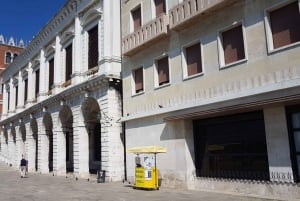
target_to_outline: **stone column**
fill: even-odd
[[[23,106],[25,105],[24,101],[25,85],[25,84],[22,77],[22,71],[19,71],[18,80],[18,84],[19,88],[18,93],[17,112],[21,110],[22,110]]]
[[[62,64],[61,60],[61,56],[62,52],[61,51],[62,47],[60,42],[60,38],[58,34],[56,37],[55,46],[54,64],[54,84],[53,93],[56,94],[60,92],[61,91],[60,86],[60,85],[64,80],[63,75],[64,75],[63,71],[64,69],[61,64]]]
[[[267,148],[268,152],[268,157],[270,176],[270,181],[290,182],[294,182],[292,168],[290,157],[290,151],[288,135],[288,131],[286,123],[285,107],[281,106],[277,107],[269,108],[264,109],[264,116],[266,135]]]
[[[6,84],[4,84],[3,89],[3,114],[1,115],[6,116],[8,112],[8,93],[7,91]]]
[[[39,132],[38,133],[38,156],[39,166],[38,168],[40,173],[49,173],[49,166],[48,168],[49,160],[49,140],[46,134],[45,126],[43,124],[43,118],[41,115],[37,120],[38,128]]]
[[[13,82],[13,78],[10,78],[9,89],[10,93],[9,94],[9,108],[8,108],[10,113],[13,111],[14,107],[14,91]]]
[[[41,101],[46,99],[48,95],[48,89],[49,75],[48,64],[47,66],[44,50],[43,48],[40,52],[40,83],[39,81],[40,87],[39,86],[40,94],[39,100]]]
[[[74,47],[74,51],[73,56],[74,54],[74,60],[72,72],[73,72],[72,79],[72,84],[76,84],[80,82],[80,76],[82,61],[81,59],[82,55],[81,41],[82,33],[82,27],[80,23],[79,15],[77,14],[75,17],[75,28]]]
[[[54,114],[52,114],[53,120],[53,122],[59,122],[55,125],[54,123],[53,126],[53,143],[54,147],[53,152],[53,157],[55,162],[54,165],[54,170],[57,175],[65,175],[66,173],[66,140],[65,136],[63,132],[62,125],[61,125],[59,117],[59,113],[58,112]]]
[[[74,115],[73,129],[73,133],[74,141],[73,140],[74,146],[73,144],[74,152],[74,173],[80,177],[88,177],[89,173],[89,139],[87,131],[84,122],[80,107],[77,107],[72,111]]]
[[[28,171],[30,171],[34,172],[35,170],[36,152],[36,144],[35,140],[33,136],[33,132],[30,126],[30,122],[28,122],[25,124],[26,130],[26,153],[27,153],[26,157],[28,161]]]
[[[35,76],[33,75],[32,62],[29,62],[28,65],[28,97],[27,97],[29,105],[31,105],[35,98]]]

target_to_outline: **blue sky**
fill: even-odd
[[[6,1],[1,1],[0,12],[0,35],[3,34],[4,38],[8,40],[10,36],[18,40],[23,39],[25,43],[28,43],[46,24],[59,10],[68,0],[8,0]]]

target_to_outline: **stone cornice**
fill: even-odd
[[[17,71],[21,68],[25,66],[34,56],[38,54],[39,50],[42,48],[52,40],[53,40],[56,34],[61,32],[67,24],[68,25],[72,21],[73,21],[78,12],[83,12],[79,10],[76,10],[80,7],[84,8],[88,6],[89,7],[100,0],[92,0],[88,2],[83,0],[68,0],[65,4],[57,13],[37,34],[29,44],[24,50],[9,67],[4,70],[2,75],[9,74],[13,74],[13,72]],[[86,6],[79,5],[85,3],[88,5]]]
[[[70,99],[75,96],[82,95],[88,91],[89,92],[95,91],[97,88],[101,88],[104,85],[108,84],[111,79],[118,80],[120,81],[120,77],[117,77],[113,75],[100,75],[74,86],[72,86],[59,93],[55,95],[53,95],[42,101],[21,112],[18,113],[5,119],[0,121],[0,125],[5,125],[9,123],[14,122],[19,119],[34,113],[39,113],[36,111],[42,111],[44,107],[46,107],[50,105],[58,104],[62,101],[64,101]]]

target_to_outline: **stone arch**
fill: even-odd
[[[74,172],[74,158],[73,151],[74,153],[73,144],[74,140],[73,135],[73,115],[72,111],[70,107],[66,105],[64,105],[61,109],[59,113],[59,118],[62,130],[62,132],[60,132],[64,135],[58,137],[60,140],[61,138],[63,142],[64,143],[60,145],[65,148],[62,152],[64,152],[60,154],[64,154],[65,152],[65,161],[61,161],[64,162],[66,165],[66,172]]]
[[[85,14],[82,18],[81,22],[81,26],[83,26],[83,27],[88,25],[89,24],[93,21],[97,21],[96,20],[101,18],[101,13],[99,9],[92,9],[90,10],[86,13]]]
[[[30,138],[28,154],[28,164],[30,169],[35,169],[33,170],[38,171],[39,166],[38,159],[38,147],[39,143],[38,138],[38,127],[37,122],[35,118],[32,118],[30,122]]]
[[[100,112],[100,108],[98,102],[94,98],[88,97],[90,98],[86,98],[82,105],[82,112],[86,129],[87,129],[89,146],[89,169],[90,173],[95,174],[100,167],[101,170],[101,126],[100,121],[101,117]]]
[[[45,154],[44,157],[48,159],[48,168],[49,172],[52,172],[53,170],[53,123],[52,118],[49,112],[45,112],[44,114],[43,121],[43,131],[45,131],[45,137],[43,136],[42,138],[44,142],[43,144],[45,145],[44,150],[45,151],[44,154]],[[48,144],[48,149],[47,147]]]

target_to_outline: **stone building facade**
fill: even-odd
[[[0,123],[2,127],[1,140],[1,159],[18,169],[20,159],[23,154],[28,161],[29,171],[34,171],[56,175],[72,174],[77,177],[89,178],[99,170],[105,170],[107,181],[118,181],[124,178],[124,153],[121,124],[119,120],[121,116],[121,82],[120,78],[121,64],[120,31],[120,8],[120,2],[116,0],[68,0],[53,18],[41,30],[28,45],[23,52],[3,73],[3,90],[4,102],[3,115]]]
[[[24,45],[25,45],[23,40],[17,41],[15,41],[13,37],[10,37],[8,41],[6,41],[3,35],[0,35],[0,76],[1,77],[2,71],[5,70],[8,65],[13,62],[18,55],[24,50]],[[2,114],[2,107],[3,103],[2,98],[2,92],[0,95],[0,114]],[[1,78],[0,79],[1,80],[2,80]]]
[[[201,189],[291,199],[300,198],[299,190],[300,168],[299,142],[300,108],[300,28],[299,0],[242,1],[238,0],[126,0],[121,4],[122,16],[122,44],[123,64],[122,68],[123,90],[123,116],[122,120],[125,124],[126,140],[126,147],[157,145],[166,147],[168,152],[157,156],[157,162],[162,180],[162,184],[171,187],[183,187],[191,189]],[[134,180],[134,154],[127,154],[126,159],[128,180]]]

